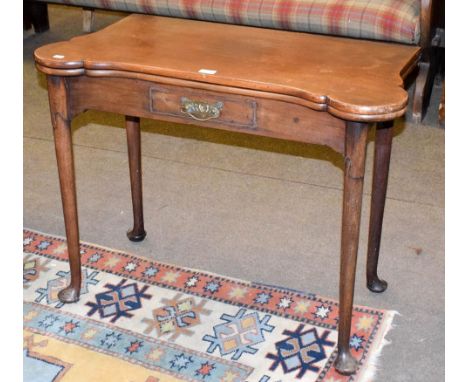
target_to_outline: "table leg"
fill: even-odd
[[[81,287],[81,265],[79,239],[78,217],[75,182],[71,126],[71,117],[68,110],[68,94],[65,78],[53,76],[48,76],[48,83],[49,99],[53,129],[61,193],[66,234],[71,277],[70,284],[64,289],[60,291],[58,296],[60,300],[65,303],[69,303],[78,301]]]
[[[387,287],[387,282],[379,278],[377,272],[381,238],[382,226],[384,211],[390,161],[393,131],[393,122],[386,122],[377,124],[376,132],[372,191],[369,236],[367,260],[367,286],[369,290],[376,293],[380,293],[385,291]]]
[[[142,190],[141,152],[140,121],[139,117],[134,117],[126,116],[126,127],[130,176],[134,224],[133,228],[127,232],[127,236],[131,241],[138,242],[144,240],[146,233],[144,229],[143,209]]]
[[[340,300],[338,346],[338,354],[334,365],[339,373],[346,375],[353,374],[357,368],[357,361],[351,354],[349,346],[354,292],[355,276],[359,237],[362,197],[365,163],[368,128],[367,123],[348,122],[346,126],[345,151],[345,165],[342,222],[340,280]]]

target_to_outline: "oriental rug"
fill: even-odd
[[[394,312],[359,306],[354,307],[350,345],[354,356],[359,360],[360,367],[356,375],[347,378],[337,373],[333,366],[337,351],[337,327],[339,307],[336,301],[316,295],[234,279],[202,271],[171,265],[86,243],[81,243],[82,271],[81,299],[73,304],[60,303],[57,293],[70,282],[65,239],[24,229],[23,285],[24,289],[24,382],[71,381],[153,382],[174,381],[236,382],[330,382],[369,381],[374,375],[376,358],[385,342],[385,334],[390,328]]]

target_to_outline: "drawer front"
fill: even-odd
[[[203,122],[214,122],[218,124],[234,127],[251,129],[253,130],[257,129],[257,101],[245,97],[233,95],[228,95],[205,91],[202,92],[195,89],[156,85],[150,87],[150,111],[155,114],[196,120]]]
[[[73,93],[72,114],[75,115],[87,109],[99,110],[178,123],[185,123],[210,128],[221,129],[301,142],[327,145],[340,153],[344,153],[345,122],[325,112],[313,110],[307,107],[289,102],[246,95],[223,93],[221,91],[196,89],[192,87],[157,83],[149,81],[120,78],[96,78],[84,76],[69,79],[69,91]],[[189,114],[185,104],[187,100],[201,106],[201,110]],[[109,93],[110,97],[102,96]]]

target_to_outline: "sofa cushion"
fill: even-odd
[[[418,44],[420,34],[420,8],[421,0],[50,0],[49,2],[133,12],[228,23],[280,29],[368,39],[392,41],[411,44]]]

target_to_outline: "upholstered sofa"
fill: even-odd
[[[34,1],[25,1],[25,7],[36,7],[36,15],[41,7],[43,12],[47,2],[84,7],[83,24],[86,32],[92,31],[93,9],[104,9],[136,13],[154,14],[164,16],[195,19],[215,22],[236,24],[342,36],[354,38],[388,41],[422,46],[422,57],[416,82],[413,106],[413,116],[416,121],[421,121],[423,114],[423,107],[432,87],[433,71],[431,67],[431,47],[437,43],[437,37],[431,23],[433,13],[432,0],[271,0],[267,1],[255,0],[176,0],[172,1],[158,0],[36,0]],[[48,29],[47,16],[42,15],[42,23],[33,23],[36,29],[44,30]]]

